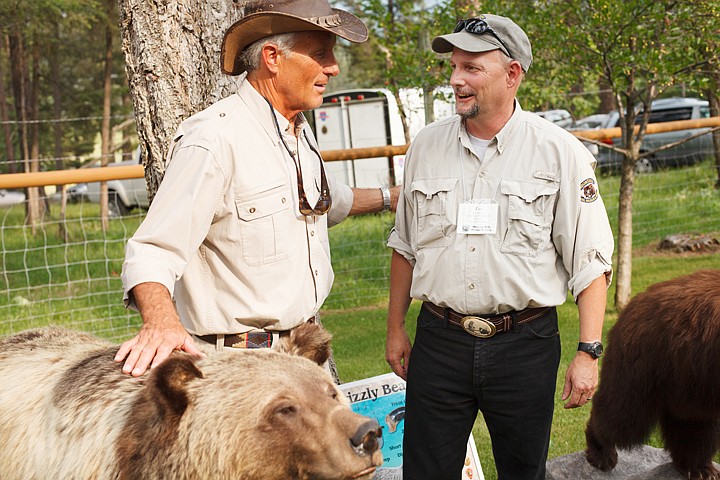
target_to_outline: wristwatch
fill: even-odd
[[[589,355],[595,359],[597,359],[601,357],[603,353],[603,346],[601,342],[597,341],[592,343],[584,342],[579,342],[578,346],[578,350],[589,354]]]
[[[391,208],[391,196],[390,191],[388,187],[381,187],[380,189],[382,194],[383,200],[383,211],[389,211]]]

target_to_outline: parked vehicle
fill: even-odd
[[[7,189],[0,189],[0,207],[9,206],[25,202],[25,195],[23,192],[6,190]]]
[[[118,217],[126,215],[136,208],[148,208],[149,204],[146,185],[144,178],[132,178],[134,179],[112,180],[107,181],[108,191],[108,208],[110,217]],[[73,192],[68,192],[70,197],[83,197],[92,202],[100,203],[100,190],[101,182],[90,182],[86,184],[80,184],[73,188]],[[137,165],[141,164],[141,150],[139,146],[135,151],[132,159],[120,162],[111,163],[107,166],[111,167],[133,165]]]
[[[708,133],[666,150],[660,151],[641,158],[636,167],[636,172],[644,173],[667,167],[677,167],[691,165],[711,155],[713,151],[712,134]],[[649,123],[653,123],[706,118],[710,116],[708,101],[692,98],[675,97],[655,100],[652,104]],[[710,129],[705,128],[680,130],[646,135],[641,146],[641,153],[650,151]],[[597,156],[599,169],[606,172],[619,170],[622,164],[623,156],[609,149],[601,148]],[[617,111],[610,113],[602,128],[611,128],[619,126],[620,117]],[[603,143],[617,146],[621,144],[621,138],[603,140]],[[639,112],[636,123],[640,123],[641,119]]]
[[[569,130],[577,131],[584,130],[591,130],[600,128],[607,122],[609,114],[594,114],[589,116],[582,118],[574,122],[572,126]]]
[[[537,115],[563,128],[570,128],[573,124],[573,120],[572,116],[569,111],[562,109],[553,110],[533,112]]]

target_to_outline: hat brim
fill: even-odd
[[[351,42],[358,43],[366,41],[368,37],[368,30],[364,23],[357,17],[343,10],[333,8],[333,13],[338,14],[340,18],[340,24],[336,26],[322,26],[297,16],[279,12],[267,11],[251,14],[239,20],[229,28],[224,37],[221,50],[220,62],[223,73],[234,75],[242,73],[243,67],[237,61],[238,54],[248,46],[258,40],[273,35],[285,33],[311,31],[324,31],[332,33]]]
[[[451,53],[454,47],[469,52],[477,53],[495,50],[499,49],[509,56],[504,47],[495,38],[490,35],[478,35],[466,32],[464,31],[440,36],[434,38],[431,45],[433,50],[437,53]]]

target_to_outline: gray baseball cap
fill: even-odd
[[[530,41],[524,31],[514,22],[506,17],[490,14],[484,14],[477,17],[459,21],[453,33],[436,37],[432,40],[432,49],[438,53],[450,53],[454,47],[465,51],[477,53],[499,49],[511,58],[519,62],[526,73],[532,62],[532,53]]]

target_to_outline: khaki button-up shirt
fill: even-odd
[[[312,206],[319,197],[320,157],[308,143],[316,141],[303,117],[294,126],[272,109],[243,77],[239,77],[237,92],[184,121],[178,130],[170,150],[166,173],[144,221],[127,245],[122,275],[125,305],[135,308],[128,293],[138,283],[155,282],[163,284],[173,296],[182,323],[188,332],[199,335],[240,333],[256,328],[285,331],[315,315],[329,293],[333,281],[327,227],[347,217],[354,196],[349,186],[330,182],[333,207],[327,215],[306,217],[299,213],[296,166],[281,140],[271,115],[275,115],[288,148],[298,154],[308,200]]]
[[[531,113],[522,111],[517,101],[515,111],[509,121],[490,143],[483,159],[477,158],[460,117],[456,115],[427,126],[417,135],[406,156],[403,186],[403,198],[398,207],[395,226],[387,243],[414,265],[410,297],[469,314],[493,314],[530,307],[555,306],[564,303],[569,289],[576,298],[594,279],[606,273],[609,284],[614,241],[593,170],[594,157],[573,135]],[[459,204],[474,201],[497,204],[495,233],[462,235],[457,228]]]

